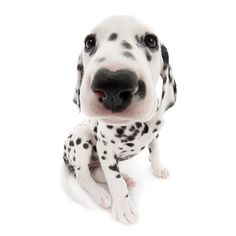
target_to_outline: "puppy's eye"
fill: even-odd
[[[146,46],[150,48],[154,48],[158,47],[158,43],[157,38],[154,34],[147,34],[144,39],[144,42]]]
[[[85,42],[85,48],[88,50],[93,48],[96,44],[96,40],[95,35],[90,35],[86,37]]]

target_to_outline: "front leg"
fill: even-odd
[[[120,173],[118,165],[117,157],[112,150],[108,150],[108,148],[103,143],[98,141],[97,145],[97,149],[102,168],[112,197],[113,202],[112,203],[112,213],[113,217],[119,220],[124,223],[132,223],[136,220],[136,216],[135,212],[134,205],[129,195],[128,188],[126,182]]]
[[[149,150],[150,154],[149,159],[151,161],[151,165],[153,172],[154,175],[160,178],[164,179],[168,178],[169,174],[168,170],[161,162],[159,156],[159,152],[158,143],[157,139],[154,139],[149,145]]]

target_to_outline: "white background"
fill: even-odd
[[[126,235],[130,234],[167,235],[236,235],[236,195],[235,191],[236,183],[235,119],[236,85],[235,63],[236,47],[235,21],[236,22],[234,1],[129,1],[125,0],[113,1],[8,1],[0,1],[0,143],[1,147],[0,178],[0,235]],[[71,184],[79,197],[77,203],[70,199],[62,188],[61,180],[62,152],[63,143],[68,133],[80,120],[76,107],[72,102],[73,92],[76,79],[76,63],[86,33],[103,18],[115,14],[130,14],[138,17],[150,25],[165,44],[169,51],[171,64],[178,88],[178,100],[176,105],[166,113],[166,122],[160,137],[160,149],[162,160],[168,167],[171,174],[168,180],[159,180],[152,176],[149,166],[147,150],[132,160],[122,164],[122,168],[137,180],[137,186],[132,192],[139,213],[137,223],[128,227],[113,220],[109,211],[98,208],[82,190],[71,180]]]

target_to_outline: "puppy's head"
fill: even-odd
[[[156,85],[160,74],[167,69],[168,60],[168,54],[166,49],[160,42],[157,36],[144,24],[132,17],[126,16],[114,16],[105,20],[96,27],[85,37],[83,49],[80,56],[77,68],[78,72],[78,79],[74,97],[74,101],[87,116],[101,119],[109,123],[114,123],[125,124],[134,121],[146,121],[152,118],[158,106],[158,102],[156,90]]]

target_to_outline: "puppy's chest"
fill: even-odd
[[[94,128],[94,134],[95,140],[102,143],[105,149],[107,149],[114,153],[118,156],[120,160],[124,160],[129,158],[137,154],[149,144],[158,135],[160,127],[161,121],[157,121],[153,120],[148,122],[136,122],[128,126],[117,126],[107,125],[103,123],[102,124],[98,123]]]

